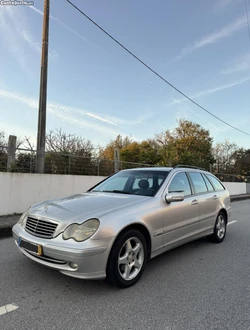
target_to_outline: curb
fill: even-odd
[[[236,197],[238,196],[232,197],[231,198],[231,202],[240,201],[250,199],[250,195],[246,195],[248,196],[240,196]]]

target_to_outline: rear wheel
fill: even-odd
[[[144,270],[146,264],[147,254],[147,245],[144,236],[137,230],[132,229],[128,229],[121,234],[115,242],[111,251],[108,262],[107,269],[107,277],[109,282],[114,285],[125,288],[131,286],[137,282],[140,278]]]
[[[224,213],[222,212],[221,211],[217,217],[214,229],[214,233],[209,237],[211,241],[218,243],[224,242],[223,241],[226,235],[226,217]]]

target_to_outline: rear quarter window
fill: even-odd
[[[207,175],[206,173],[206,176],[212,184],[214,187],[216,191],[223,190],[225,190],[224,186],[222,184],[217,178],[211,175]]]

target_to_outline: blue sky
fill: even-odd
[[[57,128],[61,128],[68,133],[80,135],[98,145],[104,145],[119,134],[141,140],[154,137],[154,134],[175,127],[178,119],[183,118],[197,122],[209,130],[216,143],[228,139],[246,148],[250,148],[250,137],[235,131],[204,112],[182,97],[120,48],[64,0],[59,1],[51,0],[49,48],[47,131]],[[176,0],[172,1],[154,0],[90,0],[73,0],[75,4],[144,61],[177,87],[215,114],[240,129],[250,133],[250,44],[248,38],[244,0]],[[6,134],[31,137],[34,144],[36,139],[40,70],[40,60],[43,8],[43,0],[36,0],[33,7],[23,6],[0,6],[0,130],[4,130]]]

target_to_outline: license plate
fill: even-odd
[[[34,244],[21,239],[20,237],[19,237],[17,242],[19,247],[24,248],[24,249],[29,251],[35,253],[40,256],[42,255],[42,246],[40,245]]]

